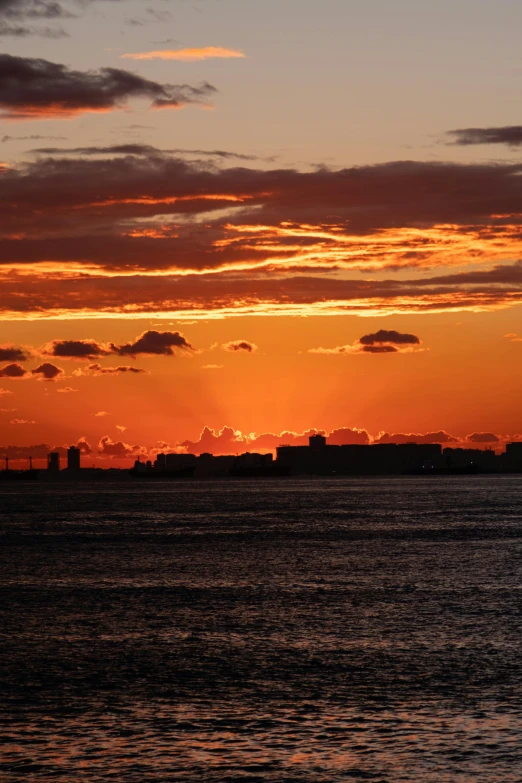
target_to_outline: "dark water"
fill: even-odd
[[[178,483],[152,486],[5,486],[0,489],[0,634],[1,698],[0,781],[21,781],[242,781],[437,781],[522,781],[522,476],[486,478],[395,479]]]

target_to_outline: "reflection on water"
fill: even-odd
[[[0,666],[2,673],[0,779],[7,783],[61,779],[65,781],[325,781],[519,781],[522,762],[522,658],[522,477],[367,479],[266,482],[191,482],[153,486],[5,486],[0,489]]]

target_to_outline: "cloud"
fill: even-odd
[[[179,445],[189,453],[199,454],[208,452],[214,454],[235,454],[242,451],[274,451],[278,446],[283,445],[303,446],[308,445],[309,437],[319,433],[324,434],[324,430],[311,429],[301,433],[286,431],[280,433],[246,434],[225,425],[220,431],[206,426],[197,441],[186,440]],[[345,427],[333,430],[328,437],[331,445],[356,444],[370,444],[370,436],[366,430]]]
[[[109,352],[104,346],[93,340],[53,340],[41,348],[41,353],[62,358],[70,358],[86,360],[101,356],[106,356]]]
[[[45,147],[35,148],[29,151],[34,154],[58,156],[67,156],[71,155],[88,156],[117,155],[154,156],[160,157],[178,155],[186,155],[224,159],[235,159],[247,161],[264,160],[273,160],[269,158],[217,149],[213,150],[192,149],[184,148],[162,149],[147,144],[137,143],[127,143],[114,145],[74,147],[67,148],[57,147]],[[63,137],[54,137],[34,136],[32,137],[18,137],[27,139],[32,138],[65,138]],[[4,136],[2,141],[13,139],[17,137]]]
[[[0,0],[0,17],[15,18],[51,19],[66,18],[72,16],[71,12],[62,6],[63,5],[55,0]]]
[[[147,80],[132,72],[111,68],[103,68],[98,71],[77,71],[43,59],[17,57],[6,54],[0,54],[0,116],[9,119],[25,120],[30,119],[67,118],[90,112],[110,111],[122,108],[130,98],[143,97],[151,99],[153,108],[180,108],[189,103],[203,103],[211,94],[216,92],[215,88],[206,83],[199,86],[161,84]]]
[[[92,363],[86,368],[78,369],[73,372],[73,376],[79,377],[82,376],[88,376],[97,377],[106,375],[131,374],[147,374],[147,370],[126,365],[104,367],[97,363]]]
[[[377,444],[398,443],[396,444],[413,443],[421,444],[442,443],[458,443],[459,439],[449,434],[443,430],[440,431],[421,434],[415,434],[411,433],[407,434],[401,433],[396,434],[380,433],[374,441]]]
[[[85,436],[81,437],[76,445],[80,450],[80,451],[83,456],[87,456],[92,453],[92,449]]]
[[[201,160],[193,161],[145,151],[141,155],[123,154],[110,158],[44,158],[11,168],[0,175],[0,207],[4,218],[0,232],[0,312],[5,316],[80,317],[92,314],[144,315],[158,313],[193,319],[216,316],[264,314],[313,315],[494,310],[522,302],[522,266],[511,259],[522,258],[522,164],[474,165],[402,162],[332,171],[324,170],[305,173],[289,169],[222,168]]]
[[[339,346],[335,348],[324,348],[310,349],[308,353],[339,355],[345,355],[363,353],[378,354],[385,353],[412,352],[421,343],[420,339],[415,335],[404,333],[400,333],[394,330],[379,330],[378,332],[362,336],[358,341],[351,345]]]
[[[56,390],[58,392],[56,393],[66,394],[78,392],[78,389],[76,389],[68,386],[66,387],[60,388]]]
[[[10,425],[31,425],[37,423],[33,420],[28,420],[16,418],[9,421]]]
[[[25,370],[20,364],[16,363],[12,363],[7,365],[0,369],[0,378],[5,378],[18,379],[27,377],[27,374]]]
[[[25,136],[19,136],[5,135],[1,138],[0,142],[5,143],[13,141],[44,140],[67,140],[67,137],[36,134],[32,134]]]
[[[26,446],[12,445],[0,446],[0,458],[7,457],[13,461],[27,460],[30,456],[35,460],[46,460],[49,452],[53,451],[57,451],[62,458],[66,458],[68,446],[60,445],[51,446],[50,444],[44,443]],[[91,447],[85,437],[81,437],[76,445],[80,450],[82,455],[87,456],[92,453]]]
[[[22,23],[25,19],[40,21],[66,18],[72,15],[59,3],[52,0],[0,0],[0,37],[9,37],[22,38],[30,36],[37,36],[49,38],[59,38],[66,37],[67,33],[62,28],[50,27],[36,27]]]
[[[504,338],[508,339],[511,342],[522,342],[522,337],[520,336],[516,333],[509,333],[504,335]]]
[[[257,351],[257,345],[248,341],[244,340],[238,340],[223,344],[222,349],[229,352],[245,352],[252,353]]]
[[[17,362],[21,362],[26,361],[28,357],[26,351],[23,349],[15,347],[11,345],[0,345],[0,361]]]
[[[477,432],[467,436],[465,439],[473,443],[497,443],[501,440],[498,436],[492,433]]]
[[[406,333],[400,333],[394,330],[381,330],[376,333],[365,335],[359,339],[360,344],[364,346],[372,346],[384,344],[403,345],[416,345],[420,344],[420,339],[414,335]]]
[[[177,351],[186,352],[194,351],[193,347],[180,332],[169,332],[171,331],[159,332],[154,330],[150,330],[143,333],[132,343],[128,343],[118,346],[112,343],[110,345],[112,352],[121,356],[154,355],[173,356]]]
[[[449,131],[448,134],[453,139],[453,143],[460,146],[491,144],[499,144],[514,147],[522,145],[522,126],[505,126],[503,127],[473,128],[460,129]]]
[[[10,23],[0,20],[0,38],[8,37],[21,38],[25,38],[31,36],[35,36],[52,39],[56,39],[68,37],[67,32],[61,28],[41,27],[34,27],[22,24],[14,23]]]
[[[64,373],[63,369],[60,368],[48,362],[44,362],[30,372],[35,376],[37,376],[39,380],[48,381],[55,381],[61,377]]]
[[[123,425],[115,425],[116,429],[123,433],[123,432],[127,430],[127,427]]]
[[[12,391],[8,389],[0,388],[0,396],[11,395],[14,393]],[[1,374],[0,376],[1,378]]]
[[[201,368],[204,370],[214,370],[223,369],[225,365],[211,364],[207,364],[209,365],[205,365]]]
[[[112,415],[105,411],[100,411],[96,413],[93,415],[96,417],[103,417]]]
[[[127,444],[121,441],[114,442],[111,437],[107,435],[101,438],[98,445],[98,454],[102,457],[114,459],[122,459],[133,458],[147,454],[147,449],[141,446]]]
[[[135,53],[127,53],[120,56],[124,59],[143,60],[159,59],[164,60],[174,60],[188,62],[192,62],[210,59],[230,59],[245,58],[246,56],[244,52],[237,50],[220,47],[209,46],[201,48],[188,48],[173,50],[164,50]]]
[[[368,445],[370,442],[370,437],[367,431],[363,429],[351,428],[339,428],[330,432],[328,436],[328,443],[331,445],[346,445],[353,444]]]

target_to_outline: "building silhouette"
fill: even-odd
[[[81,454],[80,449],[72,445],[67,452],[67,467],[69,471],[80,471],[80,464]]]
[[[47,463],[47,467],[49,472],[58,473],[60,470],[60,456],[59,452],[55,451],[48,454]]]
[[[388,475],[398,474],[443,467],[441,444],[418,444],[414,443],[398,444],[352,445],[328,445],[325,437],[321,435],[310,436],[308,446],[295,446],[283,445],[277,448],[277,463],[291,468],[292,475]]]

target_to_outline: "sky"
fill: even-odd
[[[338,443],[419,441],[502,450],[506,441],[522,439],[522,231],[522,122],[520,100],[522,5],[511,0],[399,0],[150,0],[0,0],[0,453],[23,464],[29,455],[43,462],[47,449],[80,443],[86,464],[123,466],[168,450],[223,453],[273,449],[280,443],[305,443],[309,433],[321,431]]]

